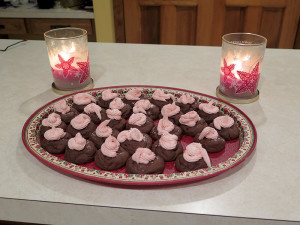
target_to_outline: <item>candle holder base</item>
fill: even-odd
[[[67,90],[63,90],[56,87],[54,81],[52,84],[52,88],[53,92],[57,93],[55,94],[64,95],[69,94],[80,91],[84,90],[91,89],[94,87],[94,82],[92,78],[91,81],[86,87],[85,87],[81,89]]]
[[[232,98],[225,95],[219,90],[219,85],[216,89],[216,96],[221,99],[231,103],[242,104],[246,104],[254,102],[258,100],[259,98],[259,91],[257,90],[256,96],[255,94],[253,97],[247,99],[243,98],[245,99],[237,98]]]

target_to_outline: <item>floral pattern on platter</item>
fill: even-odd
[[[242,162],[251,154],[255,147],[257,138],[255,128],[250,119],[241,111],[228,103],[216,98],[199,93],[186,90],[171,88],[151,86],[120,86],[81,91],[88,93],[97,98],[101,96],[102,90],[111,89],[121,97],[125,95],[127,91],[133,88],[142,88],[144,94],[150,98],[156,89],[163,89],[166,93],[170,93],[174,95],[176,99],[182,95],[188,93],[200,103],[207,103],[213,99],[216,105],[222,113],[232,117],[239,128],[240,132],[240,136],[239,140],[234,140],[227,143],[224,151],[210,155],[212,163],[212,167],[188,172],[177,172],[174,166],[174,162],[169,162],[165,164],[165,169],[163,174],[156,174],[150,175],[144,174],[140,175],[136,174],[127,174],[124,167],[114,171],[105,171],[98,168],[94,162],[83,165],[77,165],[65,161],[63,155],[53,155],[45,151],[40,144],[40,135],[41,121],[54,111],[53,106],[58,100],[65,99],[68,105],[72,106],[72,98],[73,94],[61,97],[47,104],[36,111],[27,121],[24,125],[22,134],[23,142],[28,151],[34,155],[38,159],[49,166],[67,173],[83,178],[103,182],[130,185],[158,185],[182,183],[205,179],[218,175],[226,171]],[[188,144],[194,140],[190,137],[184,135],[181,141],[184,148]]]

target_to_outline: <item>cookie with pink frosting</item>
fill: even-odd
[[[161,157],[157,155],[152,151],[148,148],[138,148],[132,156],[127,160],[126,167],[126,172],[132,174],[159,174],[163,172],[165,166],[164,161]]]
[[[48,115],[48,117],[42,120],[42,125],[40,130],[41,132],[41,136],[43,136],[47,130],[51,129],[52,127],[59,128],[63,128],[61,129],[66,130],[67,126],[65,122],[63,122],[59,114],[55,113],[52,113]]]
[[[100,149],[102,144],[103,144],[106,139],[110,136],[117,137],[119,133],[119,131],[108,126],[108,123],[111,121],[109,120],[105,120],[97,127],[95,131],[90,134],[89,139],[90,140],[94,143],[98,150],[99,149]]]
[[[109,171],[118,169],[126,165],[127,160],[130,156],[129,153],[122,148],[116,138],[112,136],[109,136],[102,145],[100,149],[96,152],[95,157],[95,163],[100,169]]]
[[[186,93],[187,94],[184,94],[177,99],[176,105],[178,105],[183,113],[187,113],[187,112],[195,110],[198,107],[199,103],[190,95]]]
[[[187,113],[182,115],[181,116],[179,120],[180,126],[182,129],[184,134],[194,137],[196,134],[202,132],[203,129],[208,126],[204,119],[200,118],[200,117],[196,111],[191,111]]]
[[[176,135],[178,138],[179,141],[182,137],[182,129],[169,120],[168,117],[162,117],[164,118],[160,119],[157,125],[153,127],[154,128],[150,131],[150,135],[153,140],[158,140],[161,136],[165,132]]]
[[[171,103],[173,104],[168,104],[162,107],[161,111],[161,115],[158,117],[163,118],[165,116],[169,118],[169,120],[173,122],[174,124],[179,125],[180,125],[179,120],[182,114],[184,114],[180,111],[180,107],[175,104],[175,102]]]
[[[76,133],[75,137],[69,139],[68,142],[64,156],[65,160],[72,163],[79,165],[81,164],[85,164],[93,161],[94,160],[94,156],[96,152],[96,148],[93,142],[84,138],[80,133]]]
[[[152,95],[151,99],[150,100],[151,103],[158,106],[161,110],[165,105],[170,104],[175,101],[175,99],[174,95],[170,94],[171,93],[166,93],[162,90],[161,89],[157,89]]]
[[[222,113],[220,112],[218,107],[214,105],[214,101],[212,100],[208,103],[202,103],[197,106],[199,107],[195,109],[201,118],[203,118],[208,124],[212,122],[215,118],[222,115]]]
[[[136,128],[140,130],[143,133],[150,133],[150,132],[154,126],[153,120],[149,117],[142,113],[135,113],[130,116],[127,124],[126,125],[126,129]]]
[[[125,130],[119,133],[117,139],[120,143],[122,148],[123,147],[129,154],[133,155],[137,148],[151,148],[152,144],[152,140],[150,136],[147,134],[140,132],[141,131],[135,128],[131,128],[130,130]]]
[[[114,92],[110,89],[102,91],[101,96],[99,96],[97,100],[97,104],[101,107],[105,109],[108,109],[109,107],[110,102],[117,97],[118,97],[118,94]]]
[[[170,161],[174,161],[177,157],[179,154],[183,153],[183,149],[182,144],[178,141],[178,137],[175,135],[170,134],[168,133],[164,133],[160,138],[158,141],[154,142],[154,143],[152,146],[152,151],[156,154],[162,157],[164,160],[165,161],[169,162]]]
[[[94,103],[90,103],[84,108],[84,112],[83,113],[88,115],[93,123],[98,124],[107,119],[106,110],[101,108],[100,106]]]
[[[177,158],[175,162],[175,167],[178,171],[183,172],[195,170],[199,170],[199,169],[211,167],[211,161],[207,152],[202,146],[200,143],[196,143],[195,142],[188,144],[183,154],[180,154]]]
[[[136,88],[137,89],[132,89],[128,91],[125,95],[123,101],[125,102],[123,103],[129,104],[132,108],[136,102],[142,99],[145,99],[146,98],[144,94],[142,93],[142,89]]]
[[[69,124],[71,120],[79,114],[77,110],[75,108],[71,107],[67,104],[65,100],[61,100],[54,104],[54,108],[55,112],[56,113],[61,116],[61,120],[65,122],[67,124]]]
[[[66,147],[68,143],[69,138],[73,137],[68,133],[67,133],[62,129],[53,127],[45,132],[44,137],[44,138],[41,143],[41,146],[48,152],[52,154],[63,154],[65,151]]]
[[[133,113],[142,113],[146,115],[152,119],[153,121],[157,119],[158,119],[160,113],[160,109],[155,105],[151,103],[148,99],[144,99],[137,101],[134,105],[133,109]]]
[[[96,101],[96,99],[91,95],[87,93],[78,93],[73,96],[73,103],[72,107],[74,107],[79,113],[83,113],[86,106],[91,103],[95,103]]]
[[[219,152],[225,149],[225,145],[226,143],[225,139],[221,137],[215,129],[211,127],[207,127],[203,129],[201,133],[196,134],[195,139],[194,141],[200,143],[206,149],[208,153],[214,153]]]
[[[84,114],[79,114],[79,115],[74,118],[73,118],[68,126],[66,131],[72,135],[73,137],[79,132],[84,138],[88,138],[90,134],[96,130],[96,125],[92,122],[90,117],[88,115]]]
[[[237,126],[234,121],[234,119],[227,115],[223,116],[220,116],[214,119],[210,126],[216,129],[221,137],[222,137],[227,141],[235,139],[239,137],[239,130]]]
[[[117,109],[121,111],[122,115],[122,116],[124,119],[128,119],[130,116],[132,112],[132,108],[129,104],[125,104],[122,100],[122,99],[118,97],[114,99],[110,102],[109,107],[111,109]]]
[[[109,121],[108,126],[119,131],[121,131],[125,128],[126,124],[126,122],[124,118],[122,116],[122,112],[120,110],[116,109],[107,109],[106,112],[108,119],[110,119],[110,123]]]

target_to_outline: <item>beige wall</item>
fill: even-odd
[[[113,4],[112,0],[93,0],[94,14],[95,18],[95,22],[96,36],[97,42],[115,42],[114,17],[113,19]]]

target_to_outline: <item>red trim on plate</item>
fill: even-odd
[[[130,85],[126,86],[114,86],[104,87],[92,89],[81,91],[63,96],[51,101],[38,109],[27,119],[23,127],[22,132],[22,139],[23,143],[26,148],[32,155],[43,163],[52,168],[64,173],[70,174],[74,176],[95,181],[107,183],[111,184],[126,185],[133,185],[150,186],[163,185],[178,184],[192,182],[207,179],[216,176],[225,172],[242,163],[245,159],[249,157],[254,150],[257,142],[257,133],[254,125],[248,116],[243,112],[235,106],[225,101],[212,96],[189,90],[169,87],[160,86],[144,85]],[[79,93],[94,91],[105,89],[128,88],[133,88],[131,87],[151,88],[155,88],[170,89],[170,90],[186,92],[204,96],[210,98],[217,100],[226,104],[233,108],[241,114],[247,119],[253,130],[254,137],[253,144],[250,150],[246,155],[237,162],[225,169],[205,176],[200,176],[188,178],[179,179],[175,180],[142,182],[126,180],[115,180],[96,177],[90,176],[85,174],[77,173],[73,171],[63,168],[52,163],[40,157],[36,154],[31,149],[27,144],[25,137],[27,127],[34,116],[40,111],[55,102],[61,99],[64,99],[72,95]]]

